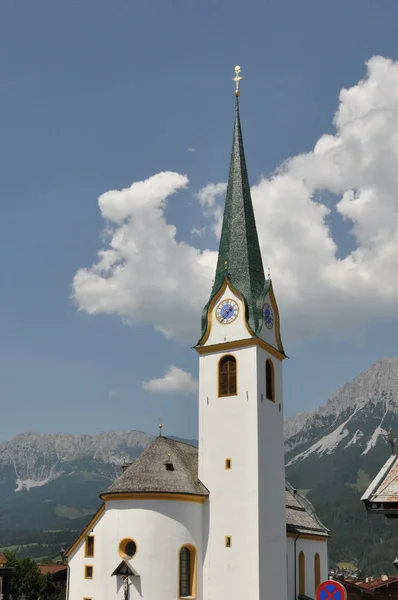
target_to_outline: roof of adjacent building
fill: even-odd
[[[102,495],[111,494],[134,493],[169,493],[208,496],[208,491],[198,478],[198,451],[197,447],[161,436],[159,436],[146,448],[139,458],[126,469]],[[165,463],[170,460],[174,470],[167,470]]]
[[[295,533],[302,535],[329,536],[329,531],[322,523],[317,516],[311,503],[287,482],[285,499],[286,507],[286,523],[288,532]]]
[[[354,584],[358,587],[368,590],[374,590],[394,584],[398,584],[398,577],[391,577],[384,576],[377,578],[371,578],[367,581],[358,581]]]
[[[5,556],[1,551],[0,554],[0,565],[3,565],[7,563],[7,560]]]
[[[371,483],[361,498],[369,512],[377,512],[386,514],[389,512],[398,513],[398,459],[396,455],[391,455]]]
[[[38,567],[40,571],[43,575],[61,573],[59,572],[67,571],[67,566],[62,564],[38,564]]]
[[[374,592],[365,588],[361,588],[356,582],[338,578],[333,578],[340,583],[346,588],[347,592],[353,591],[360,595],[361,598],[368,599],[375,598]]]
[[[258,333],[262,324],[262,308],[264,299],[272,283],[265,279],[252,202],[243,144],[239,110],[239,100],[236,96],[233,142],[228,182],[215,279],[209,301],[202,312],[202,337],[205,332],[207,325],[207,313],[211,302],[218,292],[227,278],[233,288],[243,296],[246,307],[246,315],[248,323],[253,333]]]

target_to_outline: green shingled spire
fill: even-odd
[[[263,299],[271,283],[265,279],[254,214],[246,165],[240,121],[238,93],[236,95],[234,135],[226,199],[224,211],[223,222],[215,280],[210,299],[203,312],[202,319],[202,335],[207,325],[207,311],[209,304],[220,288],[227,276],[233,287],[242,294],[246,302],[247,318],[250,327],[255,334],[261,327]]]

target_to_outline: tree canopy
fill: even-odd
[[[29,558],[20,558],[13,552],[5,550],[4,554],[7,560],[7,566],[15,567],[15,575],[11,578],[10,589],[11,597],[15,600],[63,600],[65,597],[65,589],[55,582],[50,574],[43,575],[40,571],[35,561]]]

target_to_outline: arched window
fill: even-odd
[[[179,560],[179,594],[180,598],[191,597],[196,597],[196,551],[194,547],[190,546],[184,546],[180,549]]]
[[[265,368],[266,366],[266,398],[271,401],[275,402],[275,395],[274,372],[274,367],[272,361],[267,358]]]
[[[320,556],[317,552],[314,557],[314,571],[315,591],[317,589],[321,582],[321,573]]]
[[[305,556],[302,550],[299,554],[298,563],[299,561],[299,595],[305,595]]]
[[[228,396],[237,394],[237,368],[236,359],[230,355],[226,355],[220,359],[219,364],[219,397],[224,396]]]

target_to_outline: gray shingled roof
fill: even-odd
[[[287,530],[294,533],[318,535],[323,536],[328,536],[329,532],[316,515],[313,507],[311,503],[287,483],[285,499],[286,507],[286,518]]]
[[[207,496],[208,491],[198,478],[198,449],[194,446],[159,436],[145,450],[135,462],[125,470],[103,494],[114,493],[148,492],[161,493],[177,493]],[[175,470],[167,470],[164,463],[170,458]]]
[[[131,466],[126,469],[102,495],[109,494],[142,492],[161,493],[177,493],[207,496],[210,491],[198,480],[198,447],[159,436],[150,445]],[[329,535],[328,531],[319,520],[310,502],[302,496],[287,483],[285,500],[286,506],[286,523],[288,532],[305,533],[316,535]],[[175,470],[167,470],[164,464],[170,458]]]

